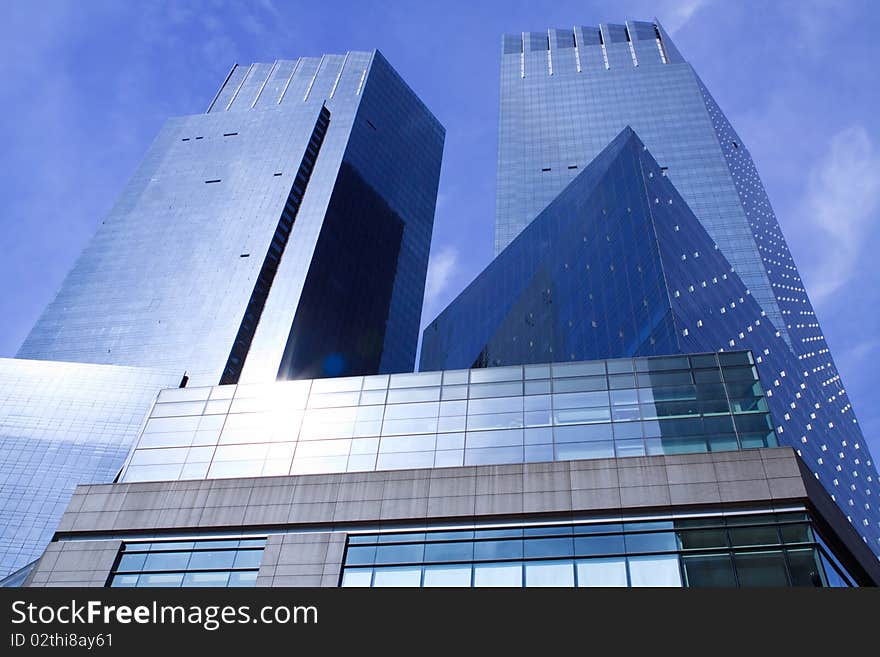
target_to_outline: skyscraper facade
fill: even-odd
[[[574,187],[583,168],[628,125],[636,132],[656,160],[654,173],[675,185],[654,197],[679,197],[706,234],[703,240],[694,229],[669,236],[668,244],[677,244],[682,264],[665,259],[664,267],[691,269],[677,284],[664,281],[672,305],[689,306],[690,321],[679,325],[672,344],[696,340],[702,349],[752,348],[763,378],[772,384],[770,403],[776,414],[779,441],[795,447],[875,552],[880,553],[880,514],[875,503],[877,474],[834,362],[748,151],[690,65],[682,57],[659,23],[629,23],[503,36],[496,237],[498,260],[517,258],[504,250],[538,252],[515,241],[539,215],[554,212],[555,198],[570,184]],[[556,298],[573,320],[590,318],[597,325],[582,333],[561,322],[561,315],[548,320],[557,333],[542,332],[541,338],[564,348],[553,357],[563,359],[656,353],[670,345],[638,341],[652,330],[652,321],[637,304],[627,311],[589,295]],[[731,294],[726,307],[696,298],[719,277],[707,264],[707,252],[716,248],[730,267],[724,274],[741,282],[741,289]],[[448,340],[449,355],[461,347],[468,351],[450,358],[423,348],[423,367],[471,367],[479,351]],[[706,329],[737,306],[755,310],[737,326],[715,335]],[[426,333],[426,344],[456,323],[474,320],[469,311],[456,318],[451,306]],[[479,277],[458,307],[473,307]],[[547,354],[526,356],[520,341],[521,363],[547,360]],[[489,346],[491,333],[500,329],[499,318],[483,337]],[[689,253],[686,247],[696,238],[703,245]],[[519,294],[506,284],[509,303]],[[508,344],[505,363],[516,362]],[[539,288],[535,282],[531,300],[538,302]],[[528,242],[541,238],[538,227]],[[522,324],[522,315],[505,320]],[[592,317],[610,310],[615,316]],[[637,250],[635,241],[622,248]],[[515,334],[505,328],[505,340]],[[550,262],[563,266],[557,255]]]
[[[152,406],[158,389],[178,385],[178,372],[144,368],[19,359],[0,359],[0,579],[39,557],[52,535],[76,485],[85,482],[111,482],[118,473]]]
[[[864,446],[806,371],[770,311],[734,262],[731,256],[675,184],[670,167],[625,123],[580,160],[565,165],[566,177],[555,190],[537,189],[524,177],[511,205],[535,204],[534,212],[510,231],[495,260],[424,332],[421,372],[359,375],[353,357],[323,351],[324,338],[335,334],[319,308],[285,344],[277,370],[299,380],[254,381],[245,376],[252,358],[247,320],[238,331],[233,355],[247,356],[240,377],[230,356],[219,382],[161,390],[115,483],[77,488],[50,544],[25,580],[26,586],[513,586],[856,586],[880,584],[870,505],[876,471]],[[574,30],[568,43],[564,31],[519,40],[519,51],[505,38],[504,50],[518,57],[521,82],[541,60],[551,78],[597,73],[650,60],[647,44],[656,48],[655,68],[672,67],[680,58],[657,25],[639,24],[641,45],[633,44],[634,25]],[[536,130],[518,142],[504,131],[521,118],[526,132],[547,119],[576,120],[578,108],[552,109],[554,82],[535,89],[525,116],[513,120],[503,92],[501,161],[509,149],[519,149],[511,180],[545,144]],[[229,107],[259,85],[235,71],[214,102]],[[358,261],[350,235],[334,232],[323,253],[329,263]],[[312,152],[325,147],[333,122],[332,109],[316,117]],[[368,244],[397,244],[395,222],[382,220]],[[384,299],[382,267],[361,274],[370,278],[370,301]],[[369,338],[373,309],[364,309],[365,321],[349,333]],[[836,440],[852,447],[835,462],[826,453]],[[332,289],[345,297],[354,281],[342,277]],[[357,204],[389,214],[365,195]],[[299,306],[328,297],[302,295]],[[672,95],[664,100],[671,108],[684,101]],[[540,173],[554,174],[552,163],[540,165]]]
[[[382,56],[375,51],[234,66],[205,113],[169,119],[61,287],[22,345],[17,357],[176,369],[194,385],[312,376],[409,371],[413,369],[444,135],[443,128]]]
[[[635,133],[626,128],[426,331],[422,361],[475,361],[471,369],[162,390],[116,484],[78,489],[60,524],[54,540],[28,580],[28,585],[143,586],[848,586],[880,583],[880,562],[792,447],[778,447],[780,400],[793,393],[813,402],[797,373],[763,385],[758,371],[774,371],[790,351]],[[574,354],[607,350],[621,343],[641,352],[637,358],[579,361]],[[719,353],[683,353],[704,343],[716,344],[732,334],[738,338]],[[758,356],[735,346],[743,325],[753,342],[767,346]],[[583,296],[593,296],[595,316],[584,310]]]
[[[4,392],[0,400],[0,492],[3,508],[0,577],[30,561],[43,551],[76,483],[114,480],[160,388],[324,376],[408,372],[413,370],[445,130],[377,50],[233,66],[204,113],[169,119],[13,360],[4,360],[0,369]]]

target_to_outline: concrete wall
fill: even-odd
[[[87,538],[90,533],[120,535],[139,530],[193,533],[221,529],[287,529],[287,533],[270,535],[257,581],[262,586],[337,586],[345,543],[346,529],[366,524],[437,519],[472,520],[491,517],[562,513],[620,514],[625,512],[660,511],[809,501],[796,454],[789,447],[720,453],[490,466],[238,479],[79,486],[62,520],[56,538],[28,579],[32,585],[59,585],[104,586],[121,541],[65,541],[72,536]]]

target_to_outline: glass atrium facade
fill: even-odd
[[[499,257],[530,224],[552,207],[554,200],[625,127],[633,128],[657,160],[659,169],[670,181],[742,283],[760,316],[750,311],[737,329],[719,341],[703,340],[688,350],[751,348],[764,364],[761,375],[777,398],[769,400],[777,418],[780,441],[796,448],[874,552],[880,555],[880,514],[877,507],[877,472],[819,323],[749,151],[690,64],[686,61],[658,22],[629,21],[624,24],[608,24],[505,35],[502,40],[501,88],[495,248]],[[694,261],[693,251],[683,266],[696,268],[683,288],[669,288],[684,303],[704,286],[711,287],[718,275]],[[689,314],[693,321],[676,328],[693,340],[707,324],[708,311],[729,313],[744,295],[740,294],[722,306],[694,307]],[[601,343],[596,356],[594,347],[564,352],[558,358],[612,357],[637,352]],[[623,336],[649,329],[637,306],[629,320],[613,325]],[[770,340],[758,339],[756,321],[772,326]],[[461,367],[464,361],[431,362],[432,367]],[[593,304],[589,297],[572,300],[589,313]]]
[[[121,482],[262,476],[460,466],[722,451],[777,445],[766,399],[749,351],[659,358],[547,364],[467,370],[281,382],[272,384],[176,389],[161,392],[123,474]]]
[[[0,359],[0,518],[0,578],[38,558],[51,538],[77,483],[112,481],[127,457],[155,397],[157,389],[177,384],[180,375],[156,370],[114,366],[12,359]]]

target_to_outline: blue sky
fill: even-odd
[[[874,259],[880,251],[880,90],[876,74],[880,45],[870,27],[880,21],[880,6],[873,2],[681,0],[586,2],[335,1],[169,2],[8,0],[0,28],[0,112],[4,146],[0,154],[0,174],[4,184],[0,270],[0,356],[12,356],[168,116],[203,112],[233,62],[245,63],[378,47],[446,126],[447,134],[423,324],[428,322],[490,261],[492,253],[500,34],[658,16],[703,79],[751,151],[806,284],[873,453],[880,454],[880,394],[872,363],[880,362],[880,272]]]

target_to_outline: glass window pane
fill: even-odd
[[[122,555],[117,570],[120,571],[142,571],[147,555],[143,553],[128,553]]]
[[[469,372],[468,370],[452,370],[443,372],[443,385],[458,384],[467,384],[468,380]]]
[[[735,553],[735,563],[740,585],[744,587],[783,587],[788,586],[785,563],[781,549],[772,551],[750,552],[741,552]]]
[[[226,587],[229,576],[229,572],[189,572],[184,575],[182,586],[185,587]]]
[[[235,560],[236,551],[230,550],[224,551],[199,551],[193,552],[189,565],[189,569],[193,570],[198,569],[210,569],[231,568]]]
[[[590,362],[564,363],[555,363],[552,365],[553,377],[567,377],[596,375],[605,375],[605,362],[601,361],[592,361]]]
[[[427,387],[425,388],[417,388],[393,389],[388,391],[387,400],[387,404],[393,404],[409,402],[421,402],[436,401],[440,399],[440,387]]]
[[[614,454],[614,446],[613,441],[603,441],[583,443],[570,443],[560,444],[556,446],[556,456],[557,460],[573,460],[584,459],[613,458]]]
[[[465,465],[499,464],[518,463],[522,463],[524,459],[524,450],[522,446],[516,447],[499,447],[489,448],[467,449],[465,452]]]
[[[626,545],[628,553],[656,552],[673,551],[677,549],[677,544],[676,535],[672,532],[636,534],[630,534],[626,536]]]
[[[464,433],[449,433],[445,434],[438,434],[437,438],[436,447],[439,450],[463,449],[465,441],[464,440],[465,436]]]
[[[262,560],[262,550],[244,550],[236,553],[233,567],[238,568],[259,568]]]
[[[624,538],[621,534],[600,536],[587,536],[575,538],[575,553],[579,556],[586,556],[610,554],[625,554]]]
[[[471,383],[485,383],[507,381],[518,381],[522,379],[522,366],[512,366],[510,367],[495,367],[470,370],[470,379]]]
[[[474,567],[474,587],[522,587],[522,567],[521,563],[510,564],[504,563],[502,564],[476,564]]]
[[[554,460],[553,453],[553,445],[531,445],[525,447],[525,462],[548,462]]]
[[[727,552],[722,554],[710,554],[686,555],[682,556],[682,563],[685,579],[685,586],[694,588],[699,587],[733,587],[737,586],[731,558]]]
[[[425,551],[424,562],[430,562],[471,561],[473,557],[473,542],[445,542],[443,543],[429,543],[425,545]]]
[[[180,587],[183,576],[182,572],[173,574],[141,574],[138,580],[137,587]]]
[[[596,424],[594,425],[584,425],[556,427],[553,430],[556,442],[561,443],[575,443],[607,440],[611,440],[612,436],[612,424]]]
[[[350,569],[348,568],[344,570],[341,587],[370,587],[372,578],[372,569],[370,568]]]
[[[434,456],[434,467],[459,467],[463,465],[464,454],[464,450],[451,450],[447,451],[437,451]]]
[[[793,543],[808,542],[812,541],[812,533],[809,524],[795,524],[791,525],[784,525],[780,527],[783,539],[785,543]]]
[[[523,552],[523,545],[522,540],[501,540],[497,541],[476,541],[474,544],[474,560],[481,561],[517,558],[522,558]]]
[[[526,558],[557,557],[572,556],[573,552],[573,538],[533,538],[525,540],[524,545],[524,553]]]
[[[519,428],[523,427],[523,413],[520,411],[513,413],[483,414],[481,415],[469,415],[467,419],[467,427],[468,431],[481,430]]]
[[[518,396],[523,394],[523,383],[519,382],[471,384],[470,389],[470,398],[474,399],[491,397],[512,396]]]
[[[627,587],[626,558],[619,558],[606,558],[585,560],[576,562],[578,587]]]
[[[697,530],[681,531],[679,535],[683,549],[700,549],[718,547],[727,547],[726,531],[722,529],[706,529],[704,530]]]
[[[574,587],[574,574],[573,561],[542,561],[525,564],[525,577],[526,587]]]
[[[134,574],[129,575],[115,575],[111,582],[111,587],[135,587],[138,579],[138,575]]]
[[[819,587],[823,585],[821,574],[822,570],[817,557],[815,550],[811,548],[809,549],[802,549],[786,550],[786,554],[788,558],[792,583],[792,586]]]
[[[440,566],[426,566],[424,570],[424,587],[471,587],[471,564],[466,565]]]
[[[660,556],[638,557],[629,557],[629,567],[631,586],[636,587],[678,587],[682,586],[678,559],[678,555],[664,555]]]
[[[392,545],[382,545],[378,546],[376,554],[376,564],[402,563],[417,563],[422,561],[424,550],[424,543],[418,543],[416,544]]]
[[[373,587],[419,587],[421,583],[421,567],[395,567],[391,568],[376,568],[374,574]]]
[[[513,430],[483,431],[479,432],[468,432],[466,436],[466,447],[475,449],[480,448],[495,447],[518,446],[523,445],[523,434],[522,430],[515,429]]]
[[[761,527],[742,527],[730,528],[729,533],[732,546],[776,545],[779,544],[780,540],[775,526],[765,526]]]
[[[257,572],[253,571],[247,572],[233,572],[229,574],[228,587],[251,587],[256,585]]]
[[[144,567],[144,571],[179,570],[186,569],[190,556],[190,552],[172,552],[170,553],[152,553],[148,555]]]

